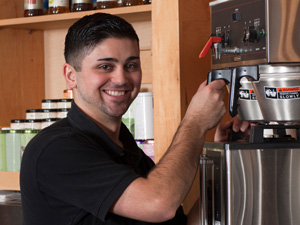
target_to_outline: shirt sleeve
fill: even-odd
[[[161,225],[186,225],[187,221],[187,217],[184,213],[182,206],[180,206],[177,211],[174,218],[168,221],[162,223]]]

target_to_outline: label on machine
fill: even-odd
[[[240,89],[239,92],[239,98],[245,100],[257,100],[256,96],[253,89]]]
[[[265,87],[265,97],[268,99],[299,99],[300,97],[300,87],[296,86],[297,87]]]

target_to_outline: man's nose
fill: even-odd
[[[127,83],[128,80],[126,71],[122,68],[118,68],[112,75],[111,80],[114,83],[118,84],[122,84]]]

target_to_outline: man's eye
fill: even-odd
[[[132,64],[127,64],[126,67],[127,70],[134,70],[138,69],[138,65],[134,63],[130,63]]]
[[[107,64],[103,65],[101,65],[100,64],[99,69],[105,70],[109,70],[113,68],[112,67],[111,65],[105,65]]]

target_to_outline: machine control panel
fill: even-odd
[[[232,63],[251,60],[263,59],[267,57],[266,45],[265,0],[241,0],[237,1],[227,1],[216,4],[211,4],[211,26],[212,36],[217,37],[222,37],[222,42],[215,44],[213,53],[212,64],[217,64]]]

